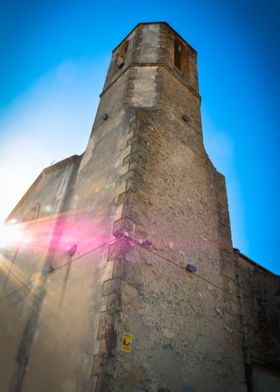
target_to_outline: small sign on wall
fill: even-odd
[[[121,348],[123,351],[130,352],[131,352],[132,348],[132,335],[125,332],[123,333],[122,344]]]

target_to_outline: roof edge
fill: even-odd
[[[112,51],[112,53],[130,36],[139,26],[146,25],[155,24],[164,25],[168,27],[171,30],[183,41],[197,54],[197,52],[182,36],[173,28],[166,22],[165,21],[162,21],[158,22],[141,22],[136,25],[125,37]]]
[[[42,174],[47,174],[54,171],[62,168],[69,165],[69,164],[76,163],[76,161],[80,160],[82,156],[83,155],[79,155],[75,154],[58,162],[53,164],[53,165],[46,167],[48,168],[43,169]]]
[[[235,248],[233,248],[234,253],[235,253],[241,257],[242,259],[259,269],[276,277],[277,277],[277,275],[271,271],[254,261],[247,256],[242,253],[239,249]]]
[[[28,197],[34,190],[36,187],[38,183],[42,178],[43,176],[60,169],[71,164],[74,164],[80,160],[83,154],[81,155],[74,155],[69,157],[50,166],[42,170],[41,172],[22,197],[16,205],[9,214],[7,218],[5,219],[4,223],[8,223],[9,220],[13,219],[13,215],[16,214],[17,210],[22,206],[24,202]]]

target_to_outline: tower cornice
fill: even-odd
[[[132,63],[127,66],[116,78],[111,81],[101,93],[99,96],[101,98],[124,74],[130,69],[137,67],[137,68],[144,67],[163,67],[171,74],[181,82],[185,85],[185,87],[189,89],[192,93],[200,99],[201,99],[201,96],[196,92],[194,88],[193,88],[189,85],[178,75],[176,73],[173,69],[166,64],[164,63]]]

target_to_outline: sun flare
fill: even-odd
[[[17,244],[23,239],[23,232],[16,223],[17,222],[11,222],[8,224],[1,224],[0,227],[0,247],[6,247],[13,246]]]

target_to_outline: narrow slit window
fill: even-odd
[[[189,60],[188,49],[185,43],[178,39],[175,39],[174,44],[174,64],[177,69],[184,75],[182,76],[188,76],[189,74]]]
[[[182,65],[182,46],[180,42],[181,41],[175,40],[174,47],[174,61],[175,67],[179,69],[179,70],[183,70],[181,69]]]
[[[36,202],[35,206],[29,209],[22,219],[22,223],[23,223],[26,225],[24,226],[26,234],[32,229],[39,215],[40,211],[40,204]]]
[[[40,209],[40,205],[38,202],[34,207],[30,208],[26,214],[24,216],[22,220],[22,222],[32,222],[36,220],[39,214]]]
[[[123,66],[124,65],[127,52],[129,42],[127,41],[122,44],[117,52],[116,57],[116,62],[119,69],[121,69]]]

